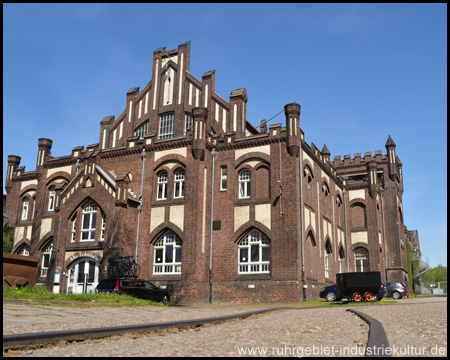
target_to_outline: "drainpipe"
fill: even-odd
[[[305,271],[304,240],[304,232],[303,228],[304,220],[304,216],[303,193],[303,184],[302,177],[303,179],[302,154],[302,149],[300,145],[299,157],[299,161],[300,195],[300,219],[301,223],[300,227],[301,227],[300,231],[301,237],[301,257],[302,265],[301,272],[302,286],[302,290],[303,300],[306,300],[306,286],[305,275]]]
[[[346,258],[347,272],[349,272],[349,258],[348,253],[349,255],[348,248],[348,241],[347,224],[347,220],[346,201],[346,190],[344,187],[343,191],[344,199],[344,209],[345,235],[346,253]]]
[[[214,202],[214,178],[215,160],[216,152],[214,147],[211,152],[212,160],[212,176],[211,197],[211,211],[210,238],[210,254],[209,275],[209,284],[210,288],[209,295],[209,303],[212,303],[212,259],[213,251],[212,253],[213,245],[213,216],[214,212],[213,208]]]
[[[142,167],[141,188],[141,193],[139,197],[140,202],[137,208],[138,214],[137,233],[136,240],[136,244],[135,259],[137,263],[138,251],[139,234],[140,224],[140,220],[142,208],[143,188],[144,177],[145,165],[145,161],[147,154],[145,148],[144,148],[141,155],[142,157]]]
[[[385,276],[385,281],[388,281],[387,274],[387,264],[386,241],[385,230],[384,213],[383,202],[383,198],[384,197],[380,196],[381,209],[382,215],[382,224],[383,234],[384,252],[384,258]]]

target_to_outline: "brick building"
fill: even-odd
[[[350,271],[381,271],[383,279],[408,282],[406,263],[402,200],[403,186],[401,164],[390,135],[385,145],[386,155],[380,152],[331,157],[326,145],[321,151],[313,144],[306,144],[300,125],[300,105],[294,103],[285,105],[286,124],[269,124],[262,119],[259,131],[246,120],[246,89],[233,90],[227,101],[214,92],[215,71],[206,71],[200,81],[189,73],[190,41],[173,50],[159,49],[154,52],[152,78],[143,89],[133,88],[127,92],[125,109],[119,117],[107,116],[101,121],[99,143],[75,147],[69,156],[51,157],[52,139],[38,139],[36,170],[26,172],[17,155],[9,156],[6,182],[7,200],[5,212],[15,229],[14,252],[40,257],[38,280],[57,292],[74,292],[93,291],[100,278],[107,277],[108,259],[117,255],[137,257],[142,277],[173,291],[173,301],[182,303],[207,302],[211,294],[213,302],[234,301],[296,301],[317,296],[321,287],[335,282],[335,273]]]

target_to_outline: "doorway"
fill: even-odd
[[[87,258],[83,258],[73,263],[69,269],[68,274],[68,280],[67,293],[79,294],[84,293],[94,293],[96,286],[98,285],[100,272],[100,264],[96,261],[92,259]]]

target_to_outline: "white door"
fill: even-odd
[[[77,261],[69,268],[68,277],[68,282],[67,293],[72,293],[76,294],[88,292],[89,293],[93,293],[99,281],[100,268],[100,264],[96,261],[88,258],[84,258]]]

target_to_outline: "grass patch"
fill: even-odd
[[[115,294],[95,293],[73,294],[55,294],[43,287],[20,287],[22,288],[3,286],[3,299],[19,299],[59,301],[71,302],[83,304],[91,304],[95,303],[108,304],[115,304],[131,306],[145,306],[149,305],[156,306],[166,306],[164,304],[148,300],[136,298],[129,295],[122,294],[122,295]]]

